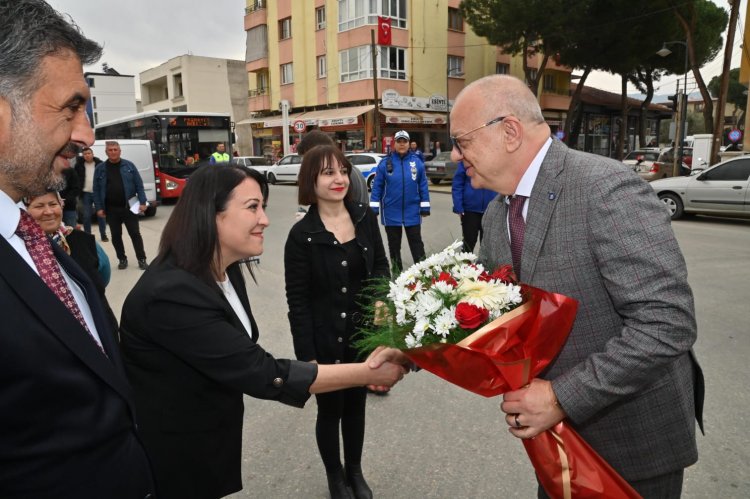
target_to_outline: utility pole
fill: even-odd
[[[727,30],[727,37],[724,55],[724,61],[720,84],[716,116],[714,122],[713,138],[709,162],[709,166],[718,162],[720,148],[723,137],[724,112],[729,82],[729,75],[731,67],[731,60],[740,3],[740,0],[729,0],[731,7],[730,19]]]
[[[377,58],[375,39],[375,31],[371,29],[371,43],[372,63],[373,77],[374,99],[374,124],[376,139],[375,152],[382,152],[382,146],[379,109],[378,96]]]

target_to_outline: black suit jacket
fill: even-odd
[[[0,337],[0,495],[3,499],[35,497],[146,498],[153,490],[148,461],[136,434],[134,404],[112,328],[106,317],[95,287],[72,259],[56,245],[52,244],[57,259],[85,293],[107,358],[83,327],[5,239],[0,236],[0,309],[3,313]]]
[[[309,397],[308,391],[317,373],[317,366],[303,362],[275,359],[257,344],[258,332],[251,312],[244,280],[237,264],[226,271],[251,321],[251,332],[246,330],[218,286],[205,283],[192,274],[176,266],[170,260],[156,259],[148,268],[125,301],[121,320],[122,348],[128,374],[134,389],[144,443],[153,463],[157,491],[160,499],[201,499],[225,496],[242,488],[240,471],[243,415],[243,393],[258,398],[275,400],[301,408]]]

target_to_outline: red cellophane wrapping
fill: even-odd
[[[573,325],[577,309],[577,302],[569,297],[524,285],[525,303],[491,322],[457,344],[435,344],[403,351],[419,367],[474,393],[489,397],[520,388],[545,369],[561,350]],[[532,439],[524,439],[523,443],[543,487],[551,498],[636,498],[640,497],[570,426],[562,422]]]

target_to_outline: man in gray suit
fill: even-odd
[[[534,379],[527,387],[506,394],[501,407],[512,434],[520,438],[531,438],[566,418],[585,440],[644,497],[680,497],[684,468],[697,461],[694,418],[702,425],[703,375],[691,349],[697,335],[692,293],[688,284],[686,266],[671,227],[669,216],[649,186],[620,162],[570,149],[551,136],[535,97],[521,81],[512,77],[495,75],[475,81],[459,95],[451,114],[452,160],[463,161],[474,188],[488,188],[501,194],[488,208],[483,220],[484,235],[479,258],[489,268],[513,262],[521,281],[580,301],[575,324],[561,353],[539,379]]]

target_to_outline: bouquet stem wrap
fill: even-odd
[[[546,368],[561,350],[573,325],[577,309],[577,302],[571,298],[524,285],[525,303],[491,322],[456,344],[440,343],[404,350],[405,354],[418,366],[448,381],[472,392],[488,397],[494,396],[523,387]],[[634,498],[641,497],[568,425],[561,423],[532,439],[524,439],[523,443],[543,487],[551,498]]]

